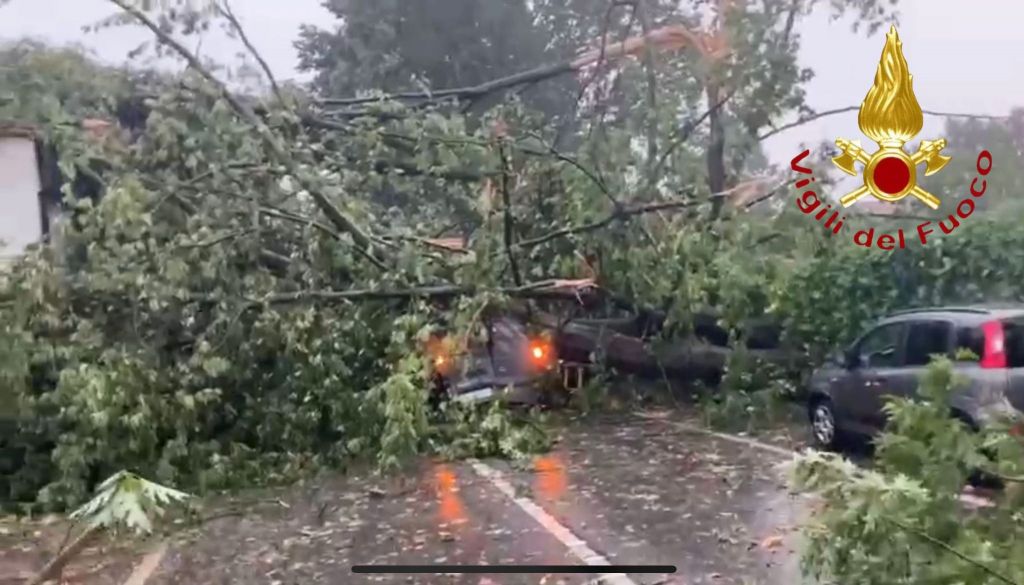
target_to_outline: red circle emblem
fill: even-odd
[[[908,186],[910,179],[910,170],[905,162],[901,159],[897,157],[886,157],[879,161],[875,167],[873,172],[874,184],[883,192],[889,194],[896,194],[901,192]]]

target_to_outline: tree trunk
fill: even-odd
[[[711,193],[722,193],[726,190],[725,147],[725,139],[720,117],[720,110],[712,109],[709,116],[710,134],[706,157],[706,162],[708,174],[708,182]],[[706,89],[708,103],[712,105],[720,102],[720,88],[715,83],[709,83]],[[717,217],[725,201],[723,197],[717,197],[712,200],[713,217]]]

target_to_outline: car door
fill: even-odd
[[[901,362],[904,336],[906,328],[903,322],[882,324],[860,338],[851,349],[846,374],[833,391],[837,415],[845,419],[847,423],[864,430],[875,428],[884,423],[881,397],[891,391],[890,387],[892,375]]]
[[[948,356],[952,354],[954,338],[954,324],[948,320],[922,318],[908,321],[905,338],[903,356],[900,365],[887,375],[888,389],[891,395],[907,398],[916,397],[921,376],[934,355]],[[880,398],[883,404],[887,397],[883,394]]]

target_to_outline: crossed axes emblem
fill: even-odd
[[[925,176],[930,176],[943,168],[952,158],[941,154],[948,142],[944,139],[922,141],[916,154],[909,155],[904,151],[901,144],[882,145],[880,149],[870,155],[860,146],[859,141],[851,141],[840,138],[835,141],[842,153],[832,159],[837,168],[855,177],[858,173],[854,163],[859,162],[864,165],[864,185],[840,198],[843,207],[848,207],[869,193],[884,201],[895,202],[910,194],[934,210],[941,204],[939,199],[918,185],[916,181],[916,166],[922,163],[926,163]]]

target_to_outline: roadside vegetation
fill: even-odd
[[[950,395],[963,381],[958,379],[948,358],[935,359],[922,378],[919,390],[920,400],[897,398],[885,406],[891,422],[876,442],[875,465],[870,469],[864,469],[835,454],[809,453],[796,460],[793,475],[796,487],[818,495],[816,513],[804,530],[808,545],[802,560],[807,573],[824,582],[839,581],[869,584],[920,583],[993,583],[1016,584],[1024,582],[1021,541],[1022,466],[1024,461],[1024,443],[1014,421],[1005,421],[977,433],[950,415]],[[994,506],[972,510],[959,501],[963,489],[973,475],[1001,481],[1007,486]]]
[[[892,252],[854,247],[848,238],[831,238],[793,206],[789,169],[770,168],[760,148],[784,118],[813,118],[801,86],[813,73],[799,68],[793,23],[814,3],[717,2],[712,26],[697,28],[697,8],[675,2],[616,2],[600,8],[570,0],[523,3],[524,15],[495,14],[487,33],[525,51],[506,63],[493,55],[432,89],[463,88],[446,94],[421,90],[437,73],[414,62],[442,63],[446,45],[384,35],[387,46],[357,44],[344,28],[303,33],[303,63],[318,74],[314,89],[275,82],[251,52],[247,70],[260,81],[242,92],[220,79],[253,80],[202,62],[179,39],[215,22],[245,33],[226,4],[165,2],[149,13],[112,0],[119,14],[103,26],[146,25],[160,51],[189,63],[181,75],[100,65],[76,51],[21,42],[0,48],[0,119],[32,123],[59,153],[67,212],[57,247],[38,247],[0,275],[0,405],[7,405],[0,442],[0,500],[23,510],[67,510],[88,501],[98,485],[123,470],[190,494],[290,481],[316,470],[368,461],[388,471],[421,454],[516,457],[547,447],[542,421],[496,408],[429,412],[424,344],[441,323],[465,343],[502,307],[531,302],[539,283],[562,278],[591,278],[636,306],[665,311],[664,338],[687,335],[697,312],[713,307],[738,343],[743,320],[769,314],[784,328],[784,343],[804,356],[788,371],[768,370],[735,353],[719,388],[706,394],[704,412],[709,424],[742,429],[772,421],[779,401],[799,397],[801,377],[870,320],[893,309],[919,305],[1022,299],[1024,230],[1006,189],[1017,184],[1024,134],[1001,122],[952,123],[947,130],[991,145],[994,161],[986,207],[951,236]],[[825,507],[807,559],[809,571],[850,583],[1020,583],[1024,578],[1013,507],[963,518],[951,503],[983,444],[999,453],[999,474],[1014,475],[1015,438],[971,435],[940,414],[941,407],[900,401],[891,407],[895,425],[881,442],[879,469],[864,472],[828,455],[809,455],[798,469],[801,486],[821,492]],[[891,17],[889,1],[823,2],[858,26],[873,29]],[[392,24],[402,2],[339,2],[340,17]],[[953,209],[969,184],[950,171],[931,189]],[[938,405],[953,382],[940,362],[923,384]],[[861,227],[913,230],[916,219],[856,217]],[[590,384],[581,407],[588,411],[605,400],[606,386]],[[478,85],[558,60],[525,79]],[[446,17],[445,30],[469,27],[459,10]],[[83,118],[113,122],[100,132],[83,131]],[[485,48],[466,44],[468,56],[488,55]],[[538,46],[555,47],[550,55],[529,54]],[[465,246],[449,247],[439,238],[458,238]]]
[[[775,427],[789,419],[793,409],[799,402],[799,377],[804,373],[798,370],[790,371],[771,364],[761,363],[744,351],[737,351],[731,355],[720,384],[714,387],[699,387],[696,391],[697,401],[704,423],[712,428],[735,432],[751,432]]]

